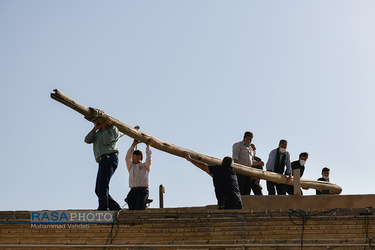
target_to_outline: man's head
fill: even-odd
[[[133,163],[133,164],[137,164],[142,162],[143,158],[143,153],[139,150],[135,150],[133,153],[132,159]]]
[[[302,152],[301,154],[300,152],[299,158],[299,162],[301,166],[305,166],[304,165],[306,162],[308,158],[308,153],[306,152]]]
[[[288,142],[284,139],[282,139],[281,141],[280,139],[279,146],[279,150],[281,154],[282,152],[282,154],[286,152]]]
[[[253,136],[252,132],[247,131],[244,133],[244,137],[243,139],[244,143],[248,146],[251,144],[253,137]]]
[[[327,180],[329,179],[330,169],[326,167],[325,166],[322,170],[322,177]]]
[[[227,156],[223,158],[222,163],[223,166],[230,167],[232,163],[232,158],[228,156]]]

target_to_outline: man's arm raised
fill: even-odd
[[[211,176],[212,176],[209,171],[209,169],[208,164],[205,163],[191,158],[190,154],[187,152],[185,152],[185,159],[192,163],[192,164],[196,166],[202,170],[204,171]]]

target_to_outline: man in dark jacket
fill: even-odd
[[[238,183],[237,177],[232,166],[232,157],[225,157],[223,160],[221,165],[208,166],[208,164],[191,158],[189,154],[185,151],[185,158],[193,164],[213,177],[213,182],[215,190],[215,194],[218,202],[219,209],[242,209],[242,202],[240,193]]]

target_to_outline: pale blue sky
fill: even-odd
[[[21,1],[0,0],[0,93],[2,142],[0,148],[0,210],[81,209],[97,209],[97,199],[94,190],[97,167],[91,146],[84,143],[83,139],[93,126],[76,112],[51,99],[49,94],[56,88],[83,105],[98,108],[131,126],[140,125],[141,130],[157,138],[201,153],[220,158],[230,154],[233,143],[240,141],[246,129],[253,132],[258,155],[266,162],[270,150],[276,148],[280,139],[287,139],[292,160],[297,160],[300,151],[310,152],[304,178],[317,179],[324,165],[331,169],[331,181],[343,187],[343,194],[375,194],[373,182],[375,167],[373,160],[375,88],[375,27],[375,1],[210,1]],[[165,207],[210,205],[216,202],[211,178],[185,160],[154,149],[150,178],[150,197],[155,200],[151,207],[158,207],[158,188],[161,183],[166,187]],[[121,205],[129,190],[124,156],[133,139],[125,136],[118,143],[120,150],[120,164],[111,182],[110,193]],[[316,190],[309,190],[304,194],[313,195]]]

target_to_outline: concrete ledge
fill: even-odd
[[[300,196],[291,196],[287,195],[281,196],[276,195],[274,196],[265,195],[261,196],[251,195],[242,196],[243,206],[243,210],[258,209],[304,209],[302,210],[311,209],[322,209],[345,208],[351,209],[354,208],[365,208],[370,206],[375,207],[375,197],[374,193],[369,195],[322,195]]]
[[[344,209],[363,209],[367,207],[373,207],[375,210],[375,194],[367,194],[365,195],[319,195],[291,196],[287,195],[283,196],[271,196],[267,195],[259,196],[254,195],[242,196],[243,206],[243,210],[218,210],[217,205],[209,205],[202,207],[187,207],[165,208],[161,209],[157,208],[151,208],[141,211],[136,211],[122,210],[122,213],[141,215],[144,214],[161,214],[159,213],[172,214],[206,213],[215,214],[224,214],[245,213],[249,211],[256,212],[278,211],[291,209],[312,210],[319,210],[339,208]],[[0,211],[0,221],[30,221],[30,211]],[[95,210],[81,209],[84,211],[97,211]],[[53,210],[56,211],[74,211],[72,210]]]

